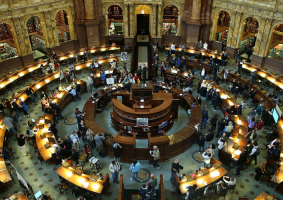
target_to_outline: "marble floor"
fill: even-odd
[[[23,156],[18,146],[15,137],[8,143],[13,149],[15,159],[10,160],[13,165],[22,176],[32,187],[34,192],[40,190],[45,194],[50,194],[52,199],[61,200],[71,200],[76,199],[71,193],[70,188],[67,194],[60,194],[57,184],[60,183],[58,176],[55,172],[60,166],[50,165],[45,163],[41,165],[31,147],[27,144],[25,145],[29,156]],[[184,196],[175,194],[172,185],[169,180],[170,176],[171,164],[177,157],[180,161],[180,164],[185,167],[180,173],[187,173],[199,168],[203,164],[196,162],[193,158],[193,153],[198,151],[198,147],[195,143],[191,148],[176,157],[170,159],[169,162],[161,163],[161,169],[159,170],[150,167],[148,160],[140,161],[142,167],[147,169],[159,177],[159,174],[164,174],[165,200],[173,200],[184,199]],[[274,192],[274,185],[268,186],[254,180],[255,170],[254,163],[247,169],[242,172],[242,176],[237,177],[237,186],[233,194],[229,191],[226,199],[236,200],[241,196],[245,196],[253,200],[260,192],[265,191],[268,193],[273,194],[279,199],[283,199],[279,194]],[[73,102],[64,110],[62,114],[65,118],[74,117],[75,108],[82,109],[86,101],[90,97],[90,93],[82,94],[82,100],[75,103]],[[129,169],[129,164],[122,163],[123,169],[120,173],[124,175],[124,187],[127,189],[136,189],[141,187],[140,183],[134,181],[130,181],[131,173]],[[104,130],[112,133],[117,134],[110,126],[110,120],[109,113],[112,106],[110,102],[109,110],[97,115],[96,120]],[[182,128],[187,122],[189,118],[184,109],[180,108],[179,119],[167,134],[172,134]],[[110,180],[111,186],[107,195],[98,196],[97,200],[113,200],[117,199],[118,191],[118,184],[113,184]],[[78,125],[66,125],[62,119],[57,127],[59,136],[69,135]],[[43,113],[41,110],[41,104],[29,105],[30,118],[37,120]],[[109,165],[112,160],[109,156],[104,158],[99,158],[102,168],[101,173],[105,174],[109,173]],[[8,191],[0,195],[0,199],[5,199],[7,196],[21,190],[17,181]],[[259,143],[262,148],[266,141],[264,136],[269,127],[264,127],[259,136]],[[203,101],[202,105],[207,104],[209,109],[209,118],[215,114],[223,116],[220,110],[213,111],[209,103]],[[21,127],[20,132],[24,133],[27,127],[27,118],[20,118],[20,125]],[[193,96],[197,96],[196,90],[197,84],[200,80],[199,71],[195,72],[197,78],[194,82],[194,88]],[[234,60],[229,60],[227,67],[234,72],[237,68]],[[137,146],[139,148],[147,147],[147,140],[136,140]],[[78,78],[87,82],[88,70],[83,70]],[[8,92],[8,96],[10,99],[13,93],[25,87],[24,84],[18,88]],[[233,176],[236,168],[225,167],[228,171],[228,176]],[[58,86],[58,82],[53,82],[48,84],[49,91]],[[160,61],[166,60],[167,53],[159,53],[160,57]],[[128,61],[125,62],[130,69],[132,54],[128,54]],[[259,162],[266,154],[266,150],[259,155]],[[117,65],[121,71],[124,62],[119,61]],[[197,191],[197,196],[202,197],[203,188]],[[227,84],[220,83],[225,91]],[[245,117],[248,112],[248,108],[243,112]],[[211,127],[209,125],[203,132],[205,133]],[[98,156],[97,152],[93,150],[93,155]],[[217,144],[217,139],[214,138],[213,143]],[[60,66],[61,68],[65,69],[69,66]],[[241,98],[238,98],[237,102],[240,104]],[[104,68],[109,67],[105,63]],[[84,167],[90,167],[87,163]],[[212,199],[217,199],[214,195]]]

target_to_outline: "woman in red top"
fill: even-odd
[[[257,129],[257,134],[259,134],[259,132],[262,128],[264,126],[264,122],[262,118],[260,118],[261,121],[256,125]]]
[[[133,78],[133,83],[136,83],[137,84],[139,79],[140,79],[138,75],[137,74],[136,72],[135,75]]]
[[[88,159],[91,155],[92,151],[91,147],[87,144],[85,144],[83,150],[83,152]]]

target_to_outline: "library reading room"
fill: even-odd
[[[237,200],[283,200],[283,114],[283,0],[2,0],[0,4],[0,200],[199,200],[203,199],[216,200],[220,199]]]

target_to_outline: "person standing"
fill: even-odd
[[[219,159],[221,154],[221,150],[222,150],[224,146],[225,140],[221,137],[218,141],[218,159]]]
[[[249,154],[251,157],[251,163],[254,158],[255,162],[255,165],[257,165],[257,157],[259,153],[260,150],[256,141],[252,143],[253,147],[251,153]]]
[[[200,50],[203,46],[202,40],[200,40],[197,44],[197,49]]]
[[[238,74],[242,75],[241,74],[242,68],[243,63],[241,59],[238,64]]]
[[[146,66],[144,65],[142,69],[143,77],[144,84],[146,81],[146,74],[148,70]]]
[[[118,74],[117,69],[117,68],[116,66],[113,70],[114,83],[118,82],[117,81]]]
[[[155,75],[154,73],[155,77],[158,77],[158,61],[156,60],[154,64],[152,64],[155,70]]]
[[[72,74],[74,74],[74,78],[76,78],[75,72],[75,68],[72,62],[71,61],[69,68],[70,72],[70,76],[72,76]]]
[[[174,173],[175,175],[178,171],[179,174],[181,168],[182,169],[184,168],[179,164],[179,160],[177,158],[172,164],[171,170],[171,174],[170,181],[172,182],[174,179]]]
[[[163,77],[165,77],[166,65],[164,61],[162,61],[161,66],[161,72],[160,76]]]
[[[194,184],[192,187],[191,185],[187,186],[186,190],[187,189],[186,195],[185,199],[192,200],[194,200],[196,195],[196,192],[197,184]]]
[[[257,122],[259,118],[260,119],[262,112],[262,108],[264,104],[262,103],[258,105],[256,109],[256,114],[255,119]]]
[[[203,129],[206,129],[206,126],[208,118],[208,110],[206,104],[204,107],[203,105],[202,116],[202,122],[201,122]]]
[[[28,111],[28,107],[25,102],[22,101],[22,99],[18,100],[20,101],[20,106],[23,110],[24,114],[24,117],[28,117],[29,118],[28,112],[26,111]]]
[[[199,136],[197,136],[197,143],[199,147],[199,154],[200,152],[204,152],[204,150],[205,138],[202,134]]]
[[[157,61],[157,65],[159,61],[159,57],[157,53],[156,53],[154,57],[154,62],[156,63]]]
[[[73,95],[73,101],[76,102],[77,101],[76,98],[76,88],[74,86],[70,93],[71,94]]]
[[[207,150],[203,152],[202,156],[204,159],[204,166],[205,168],[209,168],[211,165],[211,160],[212,156],[210,152]]]
[[[121,163],[120,162],[121,156],[122,147],[119,143],[115,143],[113,146],[113,150],[114,158],[115,162]]]
[[[226,51],[223,55],[222,53],[221,60],[221,67],[224,67],[225,63],[227,59],[227,53]]]
[[[173,44],[171,46],[171,54],[175,54],[175,43],[173,41]]]
[[[105,138],[104,134],[103,132],[101,137],[99,134],[100,133],[96,133],[95,137],[93,138],[96,143],[96,149],[99,154],[99,156],[103,157],[107,156],[105,154],[106,149],[105,151],[105,145],[104,147],[103,141]]]
[[[186,46],[187,45],[183,44],[181,46],[181,56],[185,55],[184,54],[185,48],[186,50]]]
[[[22,151],[23,155],[27,156],[26,150],[25,147],[25,135],[23,134],[19,135],[21,134],[17,134],[16,140],[17,138],[18,145]]]
[[[208,45],[206,41],[203,45],[203,48],[206,50],[208,50]]]
[[[147,184],[143,184],[141,188],[139,189],[141,198],[141,200],[145,200],[146,199],[146,195],[148,188],[146,185]]]
[[[28,86],[27,85],[26,94],[26,95],[30,97],[31,98],[31,102],[35,102],[35,104],[37,104],[36,100],[34,96],[34,92],[35,92],[33,89]]]
[[[93,74],[90,74],[88,78],[88,82],[90,87],[90,93],[92,93],[93,89],[93,78],[92,80]]]
[[[206,71],[205,68],[203,68],[200,74],[201,76],[201,82],[205,79],[206,75]]]
[[[226,50],[226,41],[224,41],[222,42],[222,46],[221,50],[222,52]]]
[[[150,181],[152,189],[152,192],[154,196],[156,196],[156,192],[155,187],[156,187],[158,183],[157,182],[157,178],[154,174],[150,174],[152,175],[149,177],[151,177]]]
[[[183,56],[182,67],[183,65],[183,70],[186,71],[187,69],[187,67],[186,60],[187,62],[186,57],[187,56]]]
[[[178,57],[177,64],[177,69],[180,69],[181,65],[181,59],[182,58]]]
[[[211,131],[210,129],[208,134],[206,134],[206,149],[208,149],[208,148],[211,144],[212,139],[213,141],[214,135],[214,134],[212,130]]]
[[[255,96],[256,93],[252,87],[249,94],[249,107],[252,108],[253,100]]]
[[[240,173],[244,164],[246,163],[248,157],[248,153],[246,149],[246,147],[244,147],[244,151],[241,153],[239,158],[237,162],[236,163],[236,171],[235,175],[240,176]]]
[[[113,181],[113,185],[115,183],[119,184],[118,178],[120,169],[120,165],[118,161],[117,163],[114,159],[109,166],[109,170],[111,171]]]
[[[236,52],[235,59],[235,63],[238,63],[238,61],[240,58],[240,53],[239,48]]]
[[[140,163],[138,162],[136,161],[138,160],[134,160],[129,169],[131,170],[133,174],[132,173],[132,178],[130,178],[130,180],[134,180],[138,179],[138,173],[141,167]]]
[[[76,83],[76,93],[78,97],[79,100],[81,100],[81,93],[80,95],[81,91],[81,88],[80,83],[79,85],[76,81],[75,85]]]
[[[265,159],[263,159],[259,165],[255,170],[256,173],[255,178],[256,181],[259,181],[262,175],[263,174],[265,173],[266,163],[267,165],[267,160]]]
[[[2,121],[1,125],[4,124],[6,128],[6,129],[11,130],[13,130],[11,131],[15,134],[17,134],[17,133],[13,125],[13,120],[12,119],[8,117],[4,117],[3,121]]]
[[[157,146],[154,146],[153,149],[152,155],[151,155],[153,158],[153,166],[151,167],[157,167],[158,171],[160,168],[160,164],[159,166],[158,161],[160,157],[160,152]]]

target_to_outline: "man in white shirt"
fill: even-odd
[[[223,176],[223,181],[227,183],[229,187],[230,186],[236,185],[236,179],[232,177],[229,178],[228,176]]]
[[[93,88],[93,78],[92,80],[93,74],[90,74],[88,78],[88,82],[90,87],[90,91],[92,94]]]
[[[73,142],[76,138],[79,144],[80,142],[80,140],[77,134],[78,130],[76,128],[75,130],[70,137],[70,138]]]
[[[113,68],[116,68],[116,64],[115,60],[113,60],[110,62],[111,68],[115,69]]]
[[[206,41],[203,45],[203,47],[206,51],[208,49],[208,45]]]
[[[209,168],[211,164],[211,157],[212,157],[211,153],[207,150],[205,152],[204,151],[202,155],[204,159],[204,166],[205,168]]]
[[[117,162],[113,160],[111,164],[109,165],[109,169],[111,172],[113,181],[113,185],[115,183],[119,184],[118,178],[120,169],[120,165],[119,162]]]
[[[220,158],[222,148],[223,148],[225,140],[222,138],[221,137],[218,141],[218,158]]]
[[[251,157],[251,163],[254,158],[255,160],[255,165],[257,165],[257,154],[258,156],[257,149],[259,148],[257,142],[255,140],[253,143],[252,142],[253,148],[250,154],[249,154]]]
[[[171,53],[174,54],[175,54],[175,44],[174,42],[171,46]]]
[[[73,72],[74,75],[74,79],[76,77],[75,74],[75,68],[72,62],[71,62],[69,68],[71,77]]]
[[[94,62],[94,65],[96,69],[99,68],[99,64],[97,60]]]

